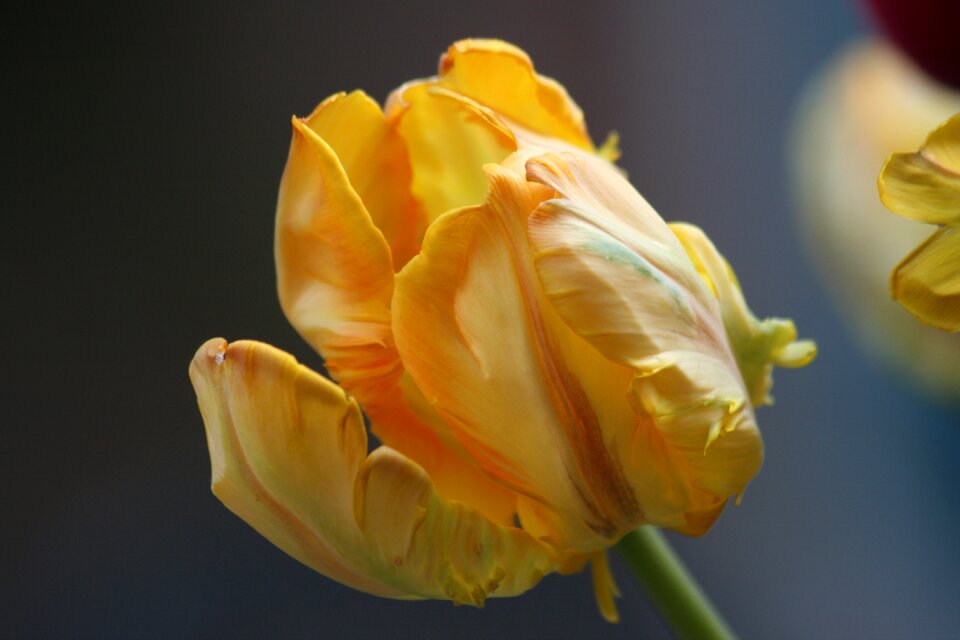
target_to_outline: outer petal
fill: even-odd
[[[292,357],[264,344],[240,341],[228,346],[224,340],[215,338],[201,347],[189,369],[206,425],[213,470],[213,491],[228,507],[282,549],[309,566],[349,586],[378,595],[399,598],[441,598],[480,606],[488,595],[515,595],[532,587],[554,567],[547,551],[522,530],[494,525],[465,505],[440,499],[421,467],[385,446],[368,455],[362,417],[355,403],[332,383],[296,363]]]
[[[932,224],[960,224],[960,113],[930,133],[921,149],[915,153],[899,153],[891,155],[883,167],[878,182],[881,198],[888,208],[904,217]]]
[[[395,268],[399,270],[419,249],[419,244],[426,225],[424,214],[420,205],[411,193],[412,172],[405,142],[389,123],[377,104],[360,90],[347,94],[336,94],[325,101],[304,121],[335,153],[353,189],[364,205],[376,227],[382,232],[390,247]]]
[[[413,168],[413,193],[423,202],[430,223],[448,210],[483,202],[487,189],[487,182],[482,170],[483,164],[499,162],[516,149],[516,141],[513,135],[489,110],[470,99],[430,83],[416,83],[399,89],[388,101],[387,113],[407,144]]]
[[[960,332],[960,227],[946,227],[936,232],[898,265],[891,277],[891,295],[924,322],[945,331]]]
[[[335,152],[307,124],[294,119],[294,137],[281,188],[277,221],[277,262],[280,299],[289,320],[324,358],[327,368],[342,386],[360,400],[372,421],[373,429],[383,442],[418,461],[429,472],[443,495],[455,499],[468,499],[487,516],[501,523],[509,522],[515,509],[515,496],[485,477],[475,466],[451,448],[451,437],[445,440],[427,426],[429,411],[417,411],[408,406],[408,399],[418,391],[410,384],[408,394],[403,390],[403,367],[393,341],[390,311],[393,284],[390,251],[351,184]],[[317,110],[319,114],[333,114],[327,119],[310,119],[319,128],[329,128],[358,110],[373,119],[366,98],[355,94]],[[392,190],[388,179],[384,189]],[[357,103],[348,111],[350,101]],[[334,131],[334,137],[345,135]]]
[[[725,333],[719,305],[670,229],[614,169],[586,156],[552,153],[527,162],[528,177],[549,185],[563,197],[543,203],[531,217],[528,226],[538,273],[550,302],[569,326],[609,358],[632,368],[635,373],[628,393],[642,423],[636,439],[642,443],[634,463],[640,466],[650,451],[658,454],[664,475],[686,478],[690,485],[678,514],[685,518],[668,525],[694,534],[708,529],[728,496],[740,493],[761,466],[763,448],[744,386]]]
[[[643,520],[641,511],[608,444],[623,429],[604,430],[601,419],[625,415],[635,424],[628,406],[619,413],[615,405],[593,404],[591,393],[611,395],[609,390],[592,390],[590,385],[608,383],[612,365],[570,332],[544,302],[524,237],[523,220],[548,191],[500,167],[491,167],[491,192],[486,206],[459,210],[441,217],[428,230],[423,250],[399,275],[394,304],[395,337],[409,371],[464,447],[488,473],[525,496],[519,515],[525,527],[561,546],[570,545],[579,551],[595,551],[609,546],[628,528]],[[618,387],[628,385],[629,371],[622,370]],[[626,405],[623,393],[618,404]]]
[[[559,83],[535,73],[532,62],[523,51],[500,40],[468,39],[453,44],[441,58],[439,70],[440,82],[455,91],[469,97],[533,131],[563,140],[580,148],[592,151],[594,147],[587,133],[582,112]]]
[[[382,234],[374,224],[333,150],[309,125],[294,118],[290,154],[280,187],[276,228],[276,254],[280,302],[287,317],[304,338],[323,356],[332,375],[349,391],[363,398],[395,384],[402,370],[391,336],[389,307],[393,289],[393,274],[390,250]]]

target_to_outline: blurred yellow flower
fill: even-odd
[[[876,177],[890,151],[916,148],[931,129],[960,109],[960,93],[931,80],[891,45],[878,38],[852,43],[828,61],[803,93],[788,146],[800,225],[815,267],[849,327],[851,336],[896,375],[905,376],[920,389],[954,402],[960,392],[960,344],[955,337],[921,323],[888,296],[890,269],[936,228],[889,214],[877,196]]]
[[[441,59],[438,77],[408,83],[391,94],[384,111],[361,92],[331,96],[306,119],[294,119],[292,144],[277,203],[276,254],[281,305],[290,321],[323,358],[337,385],[296,363],[292,357],[260,342],[211,340],[199,349],[190,370],[207,430],[215,493],[227,506],[287,553],[347,586],[394,598],[438,598],[481,606],[487,597],[520,594],[549,572],[573,573],[592,561],[598,603],[607,619],[617,619],[606,551],[626,533],[646,522],[695,535],[706,533],[731,496],[739,496],[761,465],[763,452],[753,406],[767,402],[773,365],[802,366],[816,353],[787,320],[758,320],[749,312],[731,268],[701,231],[688,225],[667,225],[612,165],[615,143],[596,149],[585,129],[582,113],[559,84],[536,74],[526,53],[502,41],[468,40],[455,43]],[[382,445],[369,454],[360,405]]]
[[[938,230],[921,244],[894,269],[890,281],[891,295],[926,324],[951,332],[960,332],[960,113],[930,133],[917,153],[893,153],[884,165],[878,180],[881,199],[888,208],[905,218],[939,226]]]

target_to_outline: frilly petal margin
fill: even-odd
[[[488,596],[511,596],[527,591],[555,567],[549,551],[520,529],[495,525],[467,506],[439,498],[423,468],[397,452],[384,446],[367,455],[367,441],[360,412],[355,402],[333,383],[296,362],[293,357],[265,344],[243,340],[229,345],[224,339],[212,339],[200,347],[189,369],[204,420],[211,457],[213,490],[226,506],[277,546],[306,565],[346,585],[376,595],[401,599],[436,598],[481,607]]]
[[[748,308],[734,271],[702,230],[695,226],[683,223],[674,223],[669,225],[680,241],[698,272],[719,302],[722,319],[742,376],[754,406],[773,403],[769,393],[772,383],[772,372],[774,365],[790,368],[806,367],[816,356],[817,350],[815,343],[809,340],[797,340],[797,332],[794,324],[790,319],[774,318],[758,320]]]
[[[467,39],[455,42],[441,58],[439,66],[439,80],[441,84],[488,107],[525,127],[541,134],[557,138],[587,151],[593,151],[594,147],[587,131],[582,111],[559,83],[536,73],[532,62],[525,52],[503,41],[491,39]]]
[[[892,297],[899,302],[924,323],[948,332],[960,332],[960,227],[944,227],[935,233],[925,242],[920,245],[893,270],[890,283]]]
[[[419,249],[419,243],[426,226],[425,214],[411,190],[412,170],[406,143],[388,120],[377,103],[360,90],[346,94],[336,94],[323,101],[304,122],[315,133],[332,149],[349,181],[350,185],[362,202],[375,226],[380,230],[390,247],[395,271],[400,269]]]
[[[960,113],[930,133],[918,153],[896,153],[890,156],[882,168],[878,181],[880,196],[885,206],[902,217],[931,224],[960,225]]]

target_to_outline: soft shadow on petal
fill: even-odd
[[[898,265],[891,275],[891,295],[925,323],[940,329],[951,332],[960,332],[960,227],[946,227],[936,232]]]
[[[189,369],[206,426],[213,470],[213,490],[225,505],[287,553],[311,567],[351,587],[386,597],[446,599],[480,606],[489,595],[508,596],[524,592],[555,567],[548,551],[520,529],[498,526],[465,505],[439,498],[423,468],[397,452],[383,446],[369,455],[360,409],[336,385],[297,363],[291,356],[265,344],[245,341],[228,344],[216,338],[201,346]]]
[[[960,224],[960,114],[958,114],[930,134],[919,151],[915,153],[898,153],[891,155],[883,167],[878,182],[881,199],[888,208],[903,217],[931,224]]]
[[[539,133],[560,139],[579,148],[592,151],[594,147],[587,132],[582,111],[559,83],[536,73],[529,57],[517,47],[498,40],[468,39],[453,44],[441,58],[439,70],[440,82],[455,91],[473,99],[527,128]]]
[[[276,226],[276,259],[280,302],[289,321],[315,350],[324,357],[328,370],[347,390],[362,399],[396,383],[402,371],[391,335],[389,306],[393,290],[393,269],[390,250],[381,232],[374,224],[333,150],[304,122],[294,118],[290,154],[280,187]]]
[[[364,205],[376,227],[381,231],[390,246],[395,270],[399,270],[418,250],[426,222],[421,206],[411,194],[412,171],[405,142],[389,123],[378,105],[360,90],[347,94],[335,94],[320,104],[305,122],[335,153],[353,189]]]

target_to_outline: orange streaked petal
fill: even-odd
[[[897,266],[891,276],[891,293],[893,297],[924,323],[949,332],[960,332],[960,227],[946,227],[937,231],[925,242],[920,245]]]
[[[485,477],[474,464],[465,459],[432,431],[408,405],[407,395],[401,387],[403,368],[393,342],[389,307],[393,289],[393,275],[385,242],[356,194],[332,149],[306,124],[295,120],[290,156],[282,184],[277,223],[277,257],[280,298],[290,321],[324,358],[328,370],[341,385],[359,399],[370,418],[373,430],[383,442],[417,461],[428,470],[441,493],[450,499],[475,498],[478,510],[500,523],[510,523],[514,509],[514,494]],[[336,122],[335,118],[324,122],[326,127]]]
[[[513,523],[516,510],[516,494],[484,474],[462,449],[442,419],[428,403],[408,373],[404,373],[398,385],[365,402],[363,408],[369,418],[373,433],[385,444],[414,460],[426,470],[438,491],[444,498],[467,503],[493,522],[506,526]]]
[[[454,211],[438,219],[428,230],[423,250],[398,276],[394,307],[394,331],[406,367],[466,450],[490,474],[551,511],[563,527],[547,526],[570,540],[554,539],[554,543],[601,549],[642,516],[605,442],[605,436],[582,378],[612,365],[593,350],[576,347],[579,341],[544,304],[524,236],[523,220],[549,191],[499,167],[490,167],[491,197],[485,206]],[[582,360],[574,370],[567,367],[574,351]],[[548,523],[550,514],[537,519]],[[623,389],[630,377],[622,378]]]
[[[213,490],[224,504],[284,551],[309,566],[349,586],[378,595],[396,598],[439,598],[480,606],[488,595],[507,596],[524,592],[555,567],[548,551],[522,530],[493,524],[465,505],[439,498],[423,468],[401,454],[384,446],[367,456],[366,437],[359,408],[336,385],[297,363],[291,356],[265,344],[243,341],[231,344],[217,338],[200,347],[189,369],[206,426],[213,470]]]
[[[421,207],[411,193],[412,172],[405,142],[389,123],[377,104],[360,90],[347,94],[335,94],[320,104],[305,122],[335,153],[354,191],[361,200],[376,227],[382,232],[392,251],[394,269],[399,270],[419,249],[419,243],[426,225],[425,217]]]
[[[587,132],[582,111],[559,83],[536,73],[529,57],[520,49],[503,41],[486,39],[467,39],[454,43],[441,58],[439,69],[439,82],[455,91],[475,100],[523,126],[541,134],[561,139],[579,148],[592,151],[594,147]]]
[[[349,391],[363,400],[396,382],[402,370],[391,336],[389,307],[393,289],[393,274],[390,250],[380,230],[375,226],[334,151],[307,123],[294,119],[290,154],[280,187],[276,227],[276,259],[280,302],[286,315],[298,332],[322,355],[331,374]]]
[[[960,225],[960,113],[930,133],[920,150],[915,153],[895,153],[888,158],[880,174],[878,185],[883,203],[891,210],[904,217],[926,223]]]
[[[412,193],[423,203],[429,223],[451,209],[483,203],[487,189],[487,181],[482,170],[483,164],[499,162],[516,149],[516,142],[511,132],[488,110],[475,102],[430,83],[416,83],[399,89],[388,102],[388,116],[407,144],[413,171]]]

